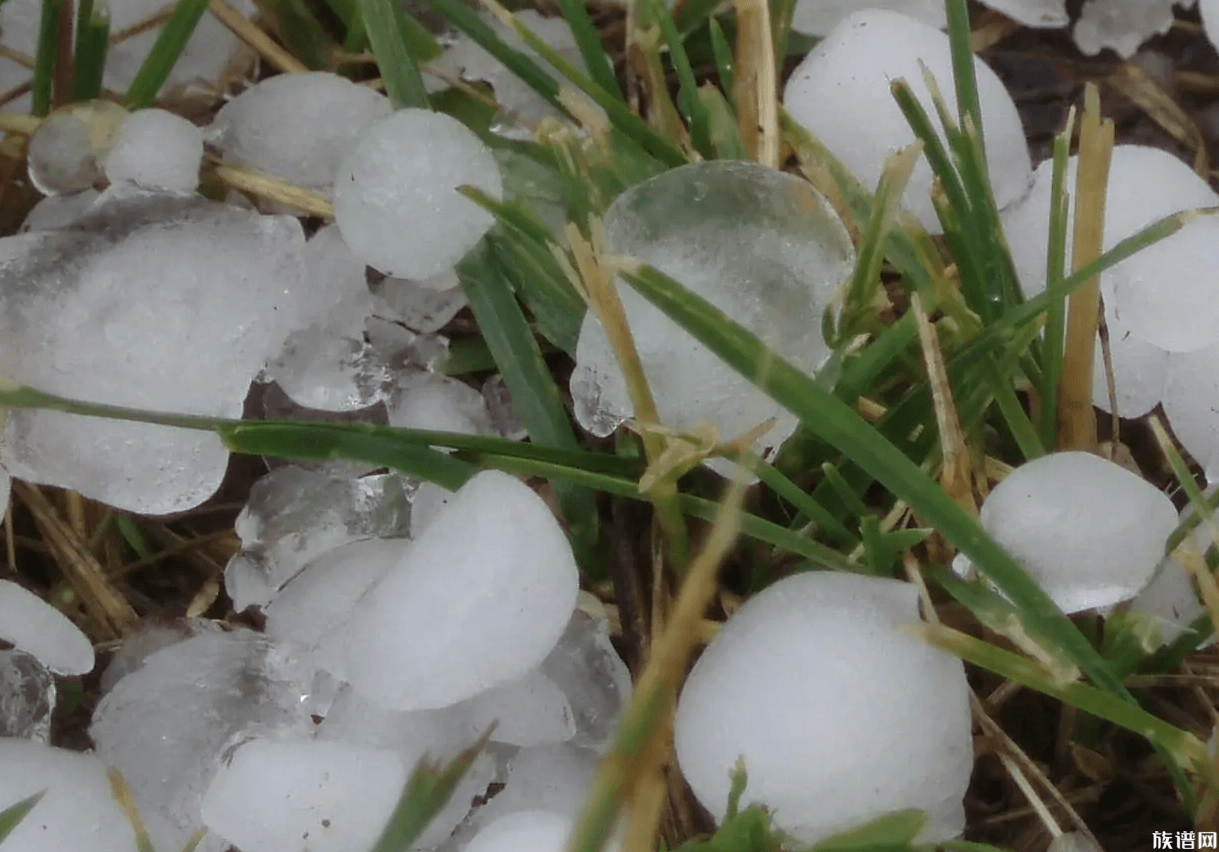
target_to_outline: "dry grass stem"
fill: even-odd
[[[278,202],[300,209],[311,215],[330,220],[334,219],[333,207],[329,199],[315,191],[295,185],[250,168],[224,163],[214,163],[212,169],[217,178],[231,188],[250,193],[266,200]]]
[[[737,111],[739,133],[748,155],[758,163],[772,169],[778,169],[780,141],[777,94],[778,88],[769,8],[766,0],[734,0],[737,17],[736,70],[735,88],[732,95]]]
[[[301,73],[309,71],[308,67],[278,44],[265,32],[257,26],[248,18],[224,0],[210,0],[209,7],[212,14],[245,44],[260,55],[267,63],[281,72],[290,73]]]

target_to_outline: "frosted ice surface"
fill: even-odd
[[[124,635],[121,646],[115,651],[101,676],[100,687],[103,694],[108,693],[120,679],[142,667],[147,658],[162,649],[204,632],[223,632],[219,622],[199,618],[177,619],[169,624],[147,621]]]
[[[1172,24],[1174,0],[1086,0],[1074,29],[1074,42],[1084,54],[1095,55],[1107,47],[1125,59],[1129,59],[1145,41],[1156,35],[1168,32]],[[1177,5],[1192,6],[1192,1],[1175,0]]]
[[[391,114],[393,108],[387,96],[328,71],[277,75],[255,84],[221,108],[208,132],[208,137],[223,153],[225,160],[262,171],[291,183],[329,193],[341,158],[369,125]]]
[[[610,254],[634,256],[668,274],[739,322],[798,367],[813,373],[831,354],[820,333],[823,311],[854,266],[854,250],[841,223],[807,181],[751,163],[716,161],[679,167],[625,191],[613,202],[604,220],[606,249]],[[664,426],[687,429],[704,420],[714,423],[722,440],[736,437],[772,416],[779,422],[758,443],[759,452],[768,455],[795,429],[795,419],[621,280],[616,285]],[[589,312],[581,327],[570,385],[577,419],[586,430],[605,437],[634,413],[622,375],[601,323]]]
[[[316,325],[291,333],[285,342],[283,352],[267,366],[265,377],[275,382],[294,403],[313,410],[342,412],[362,410],[383,401],[392,390],[393,376],[389,366],[367,342],[359,338],[341,337],[322,327]]]
[[[962,663],[901,630],[901,625],[918,622],[917,588],[894,580],[826,572],[813,572],[782,579],[748,601],[729,619],[692,669],[682,692],[675,720],[675,747],[680,768],[700,802],[719,820],[724,816],[733,766],[742,755],[749,778],[741,806],[761,802],[771,807],[777,827],[808,844],[900,808],[919,808],[929,815],[918,842],[938,842],[957,836],[964,828],[963,798],[973,765],[968,687]]]
[[[1017,22],[1032,28],[1055,28],[1066,27],[1070,22],[1070,17],[1066,8],[1066,0],[979,0],[983,5],[1000,12]]]
[[[96,756],[53,748],[24,739],[0,738],[0,811],[45,789],[46,795],[3,842],[4,852],[60,852],[64,850],[89,850],[97,852],[135,852],[136,840],[130,822],[113,798],[104,763]]]
[[[1112,315],[1112,311],[1106,305],[1106,317],[1119,416],[1128,418],[1139,417],[1151,411],[1163,398],[1167,382],[1170,359],[1170,353],[1138,338]],[[1112,414],[1101,347],[1098,339],[1094,358],[1093,383],[1093,404]]]
[[[953,115],[957,111],[948,36],[937,29],[907,16],[883,10],[865,10],[849,16],[807,55],[788,80],[781,99],[793,118],[825,143],[869,189],[876,185],[888,156],[913,142],[915,137],[892,96],[890,86],[892,81],[903,77],[930,115],[937,115],[923,77],[922,63],[932,73]],[[988,164],[996,202],[1001,209],[1025,196],[1031,181],[1031,162],[1020,118],[1013,101],[1000,80],[986,64],[975,57],[974,68],[979,91]],[[942,232],[930,198],[933,176],[924,157],[915,166],[904,199],[930,233]]]
[[[22,224],[20,232],[25,233],[31,231],[56,230],[69,226],[86,213],[100,196],[95,189],[88,189],[81,192],[62,196],[47,196],[37,203],[31,210]]]
[[[33,185],[45,195],[73,194],[89,189],[103,178],[101,162],[114,143],[126,112],[121,106],[105,101],[93,101],[67,107],[47,117],[30,136],[27,155],[27,171]]]
[[[570,818],[545,811],[532,810],[516,812],[503,817],[490,824],[472,839],[466,848],[466,852],[560,852],[564,849],[574,824]]]
[[[421,332],[429,333],[438,331],[448,324],[467,303],[454,270],[450,269],[432,278],[421,281],[400,278],[386,277],[371,286],[378,305],[378,314],[388,319],[399,321],[411,329]]]
[[[827,0],[797,0],[791,24],[793,30],[807,35],[824,36],[831,32],[840,22],[851,14],[862,9],[885,9],[904,14],[940,29],[946,26],[946,16],[943,2],[936,0]]]
[[[280,654],[265,637],[247,630],[228,633],[203,633],[152,654],[139,669],[121,679],[97,706],[90,730],[99,757],[122,772],[132,791],[133,799],[145,821],[155,849],[179,849],[201,824],[200,803],[225,754],[245,740],[260,736],[310,736],[313,731],[306,683],[301,678],[307,667]],[[219,852],[225,845],[210,834],[199,848],[204,852]]]
[[[1206,612],[1187,569],[1174,559],[1166,558],[1162,563],[1156,576],[1131,602],[1130,611],[1151,617],[1159,631],[1161,643],[1168,644],[1174,641],[1191,626],[1192,622]]]
[[[374,845],[392,813],[406,781],[406,771],[398,757],[391,752],[326,741],[281,741],[255,740],[238,747],[228,764],[220,769],[203,800],[202,815],[207,826],[244,852],[366,852]]]
[[[1219,344],[1193,352],[1174,354],[1170,360],[1167,384],[1163,400],[1164,409],[1174,434],[1193,458],[1208,471],[1208,479],[1219,458],[1219,359]]]
[[[472,728],[480,732],[486,730],[494,723],[493,741],[518,746],[530,746],[568,741],[576,734],[576,727],[571,705],[563,690],[540,669],[533,669],[513,681],[487,690],[448,708],[446,712],[457,712],[467,717]]]
[[[144,109],[131,113],[121,122],[117,139],[104,160],[103,169],[111,183],[127,182],[151,190],[180,193],[193,193],[199,185],[199,169],[203,154],[203,138],[200,129],[182,117],[161,109]]]
[[[33,593],[12,581],[0,580],[0,638],[35,657],[50,670],[63,675],[80,675],[91,671],[94,665],[93,647],[87,636],[63,614]]]
[[[302,287],[300,224],[286,217],[264,217],[192,197],[137,195],[98,206],[67,230],[32,233],[0,240],[0,364],[12,378],[53,393],[93,401],[161,411],[239,418],[250,382],[281,343],[297,317],[290,305]],[[11,412],[2,445],[3,466],[16,477],[66,488],[129,511],[160,515],[193,507],[212,495],[224,475],[228,454],[216,434],[40,411]]]
[[[252,486],[248,501],[234,524],[243,547],[226,569],[226,588],[238,612],[250,605],[265,605],[279,588],[313,560],[349,542],[373,537],[402,538],[409,533],[411,484],[397,474],[374,474],[358,476],[342,476],[290,466],[281,467],[262,477]]]
[[[981,526],[1014,556],[1058,606],[1068,613],[1109,606],[1134,597],[1151,579],[1163,555],[1165,541],[1177,524],[1176,512],[1167,496],[1137,475],[1101,457],[1083,452],[1057,452],[1023,464],[993,489],[980,510]]]
[[[568,540],[544,501],[519,480],[498,471],[484,471],[469,480],[417,538],[397,566],[369,591],[354,610],[348,638],[349,682],[369,699],[389,708],[405,710],[445,707],[512,680],[539,664],[555,646],[573,612],[578,591],[578,571]]]
[[[430,482],[424,482],[420,485],[412,502],[411,521],[411,530],[414,537],[418,538],[422,533],[449,503],[455,497],[454,492]]]
[[[52,715],[56,702],[56,688],[53,674],[33,656],[21,650],[0,650],[0,737],[24,738],[46,744],[49,735]]]
[[[366,128],[341,162],[335,178],[334,203],[336,222],[354,255],[387,275],[425,280],[454,266],[482,237],[493,224],[493,217],[456,191],[457,186],[471,185],[497,199],[502,198],[502,180],[494,157],[480,139],[454,118],[425,109],[402,109]]]
[[[451,432],[472,435],[491,435],[496,434],[485,400],[479,391],[456,379],[432,373],[416,373],[402,377],[388,403],[389,423],[393,426],[412,429]]]
[[[630,697],[632,684],[629,670],[610,642],[608,626],[606,622],[577,609],[554,649],[541,664],[540,671],[556,683],[566,697],[572,709],[574,729],[573,745],[600,748],[608,742]]]

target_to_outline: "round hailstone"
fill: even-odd
[[[939,0],[797,0],[790,27],[797,32],[814,36],[825,36],[844,19],[854,12],[864,8],[885,9],[907,15],[942,30],[947,23],[944,3]]]
[[[1162,557],[1166,539],[1177,525],[1177,514],[1169,498],[1139,476],[1098,456],[1083,452],[1061,452],[1044,456],[1020,466],[992,491],[981,508],[980,521],[984,529],[1006,548],[1059,607],[1068,613],[1110,606],[1135,596],[1150,581]]]
[[[44,119],[30,137],[28,145],[27,170],[31,182],[44,195],[70,195],[88,190],[102,178],[101,161],[115,142],[119,129],[127,114],[121,106],[105,101],[98,100],[66,106]]]
[[[833,295],[855,266],[854,250],[844,226],[807,181],[751,163],[713,161],[676,168],[622,193],[609,208],[603,223],[607,253],[635,257],[666,273],[749,329],[794,365],[812,374],[831,354],[821,334],[822,317]],[[797,420],[619,279],[617,289],[663,424],[683,430],[709,420],[724,440],[734,438],[773,416],[777,424],[757,442],[758,451],[767,457],[794,431]],[[589,311],[581,327],[571,385],[578,422],[595,435],[606,436],[634,413],[618,362],[600,321]],[[711,465],[720,470],[731,470],[722,460]]]
[[[916,139],[892,96],[891,82],[903,77],[931,116],[937,115],[923,77],[922,64],[930,70],[954,115],[956,110],[949,38],[936,28],[895,12],[869,9],[850,15],[809,53],[788,79],[782,101],[795,120],[824,142],[869,189],[876,185],[887,158]],[[1001,209],[1025,196],[1031,180],[1031,162],[1022,125],[1014,102],[993,70],[975,57],[974,69],[977,79],[989,169],[997,204]],[[925,159],[920,159],[911,177],[904,200],[931,234],[942,230],[930,199],[933,175]]]
[[[679,766],[698,799],[719,820],[723,819],[730,790],[730,772],[742,757],[748,777],[742,804],[767,804],[779,828],[807,845],[898,809],[919,808],[929,815],[918,842],[933,843],[955,837],[964,829],[963,799],[973,765],[968,687],[962,663],[899,629],[918,620],[917,588],[895,580],[815,571],[783,579],[754,597],[730,618],[694,666],[681,693],[675,721],[675,746]]]
[[[1122,417],[1135,418],[1149,413],[1163,398],[1167,382],[1171,354],[1136,337],[1107,307],[1105,313],[1118,414]],[[1113,413],[1108,388],[1108,381],[1099,338],[1094,353],[1092,392],[1094,405],[1108,413]]]
[[[8,852],[42,852],[46,850],[96,850],[102,852],[128,852],[137,848],[132,825],[113,798],[105,764],[97,756],[64,750],[17,738],[0,738],[0,811],[45,789],[44,797],[0,844]]]
[[[541,662],[557,643],[574,610],[578,589],[578,571],[568,540],[544,501],[520,481],[502,472],[486,471],[472,478],[418,536],[401,561],[365,595],[353,610],[348,637],[348,679],[368,699],[393,710],[443,708],[517,678]]]
[[[341,159],[368,126],[390,115],[394,109],[387,96],[331,72],[312,72],[274,76],[255,84],[221,108],[208,131],[209,140],[223,152],[225,160],[259,170],[295,184],[328,192]]]
[[[371,849],[394,809],[408,776],[399,758],[391,751],[368,749],[332,741],[281,741],[253,740],[238,748],[228,765],[221,768],[203,798],[201,810],[204,823],[224,839],[246,852],[342,852]]]
[[[88,637],[59,611],[33,593],[10,581],[0,580],[0,638],[35,657],[50,670],[63,675],[82,675],[92,670],[94,665],[94,650]]]
[[[199,128],[182,117],[161,109],[144,109],[129,114],[119,127],[117,139],[103,163],[103,170],[112,184],[129,183],[145,189],[177,193],[193,193],[199,185],[199,169],[203,154],[203,136]]]
[[[403,109],[367,128],[341,162],[334,181],[334,214],[344,240],[356,257],[389,276],[428,279],[457,264],[494,224],[494,217],[456,191],[458,186],[471,185],[497,199],[502,199],[502,179],[494,156],[478,137],[457,120],[446,115],[422,109]]]
[[[1170,360],[1167,383],[1163,399],[1165,412],[1174,434],[1189,453],[1206,470],[1208,481],[1215,482],[1214,472],[1219,461],[1219,362],[1219,344],[1192,352],[1174,354]]]
[[[1066,8],[1066,0],[979,0],[983,5],[999,12],[1011,19],[1027,27],[1036,28],[1057,28],[1066,27],[1070,22],[1070,16]]]
[[[509,814],[489,824],[473,838],[466,847],[466,852],[562,852],[573,827],[572,820],[561,815],[541,810],[529,810]]]

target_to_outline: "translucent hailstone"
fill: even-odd
[[[1151,411],[1163,398],[1167,382],[1170,360],[1170,353],[1137,337],[1113,315],[1113,311],[1106,306],[1105,312],[1117,410],[1121,417],[1131,418],[1143,416]],[[1108,388],[1108,381],[1101,345],[1098,338],[1093,364],[1092,393],[1094,406],[1113,414]]]
[[[479,391],[456,379],[432,373],[419,373],[401,378],[388,403],[390,425],[403,428],[450,432],[472,435],[491,435],[496,434],[485,399]]]
[[[679,167],[625,191],[613,202],[603,222],[607,253],[635,257],[676,279],[751,331],[796,366],[812,374],[831,354],[820,332],[825,309],[854,266],[854,249],[842,224],[812,187],[801,179],[751,163],[716,161]],[[684,430],[709,420],[724,440],[738,436],[773,416],[778,422],[756,445],[763,455],[774,451],[794,430],[797,420],[621,280],[617,289],[663,424]],[[589,311],[581,327],[571,384],[576,416],[583,427],[598,436],[608,435],[634,412],[616,358],[600,321]]]
[[[1155,35],[1167,33],[1174,19],[1173,5],[1192,6],[1194,0],[1086,0],[1074,28],[1074,41],[1081,51],[1088,55],[1094,55],[1107,48],[1111,49],[1124,59],[1132,57],[1143,43]]]
[[[335,217],[344,239],[356,257],[389,276],[428,279],[454,266],[480,240],[493,223],[493,216],[456,191],[460,185],[471,185],[497,199],[502,198],[502,180],[494,157],[480,139],[454,118],[428,110],[402,109],[366,128],[341,162],[335,178],[334,201]]]
[[[1212,475],[1219,458],[1219,348],[1218,344],[1192,352],[1174,354],[1169,365],[1168,378],[1163,400],[1165,412],[1174,434],[1189,453],[1207,471],[1208,479],[1214,480]]]
[[[133,828],[112,794],[105,763],[96,756],[50,747],[24,739],[0,738],[0,811],[45,789],[44,797],[2,843],[6,852],[51,852],[55,850],[97,850],[101,852],[133,852],[137,847]]]
[[[365,852],[374,845],[392,813],[406,781],[406,770],[395,753],[328,741],[289,740],[275,741],[260,739],[241,745],[213,780],[202,802],[202,818],[208,827],[244,852]]]
[[[968,687],[962,663],[901,630],[903,624],[918,622],[917,588],[895,580],[815,571],[783,579],[750,600],[730,618],[694,666],[680,696],[675,722],[675,745],[679,767],[698,799],[718,820],[724,817],[734,765],[742,757],[749,777],[742,804],[766,804],[778,827],[806,845],[898,809],[919,808],[929,815],[919,841],[933,843],[955,837],[964,829],[963,799],[973,765]]]
[[[1109,606],[1134,597],[1151,579],[1163,555],[1165,542],[1177,523],[1176,511],[1167,496],[1137,475],[1099,456],[1082,452],[1058,452],[1021,465],[990,493],[980,511],[981,526],[1014,556],[1058,606],[1068,613]]]
[[[42,121],[29,139],[27,155],[27,169],[31,182],[44,195],[68,195],[88,190],[103,177],[102,162],[118,137],[119,129],[127,114],[121,106],[107,101],[98,100],[64,107]]]
[[[391,114],[393,107],[387,96],[331,72],[312,72],[276,75],[259,82],[226,104],[208,129],[208,139],[222,151],[225,160],[262,171],[288,182],[328,193],[343,155],[354,145],[365,128]]]
[[[578,589],[578,571],[569,543],[545,502],[519,480],[500,472],[487,471],[472,477],[419,535],[399,563],[368,592],[353,611],[347,640],[349,682],[369,699],[388,708],[406,710],[445,707],[517,678],[542,661],[555,645],[573,613]]]
[[[420,281],[387,276],[372,284],[371,288],[377,304],[377,315],[397,321],[418,332],[433,333],[441,330],[468,304],[455,271],[450,269],[432,278]]]
[[[937,115],[923,77],[923,64],[934,76],[951,112],[956,111],[949,37],[938,29],[896,12],[868,9],[849,16],[807,55],[790,77],[783,92],[783,102],[795,120],[820,139],[869,188],[876,185],[888,156],[915,141],[913,133],[891,94],[891,82],[902,77],[931,116]],[[995,73],[976,57],[973,68],[977,79],[990,177],[998,206],[1003,208],[1025,196],[1031,180],[1031,164],[1023,128],[1014,102]],[[920,159],[911,177],[904,200],[932,234],[942,230],[930,199],[933,175],[925,159]]]
[[[466,847],[466,852],[563,852],[574,824],[570,818],[545,811],[532,810],[513,813],[494,821],[475,836]]]
[[[831,32],[840,22],[851,14],[862,9],[885,9],[904,14],[940,29],[947,25],[944,4],[938,0],[827,0],[797,0],[791,24],[793,30],[807,35],[824,36]]]
[[[1188,630],[1193,622],[1207,611],[1200,599],[1189,571],[1175,559],[1166,558],[1153,579],[1131,602],[1129,612],[1145,615],[1151,619],[1158,631],[1160,643],[1170,644]]]
[[[1066,0],[979,0],[983,5],[1000,12],[1009,18],[1025,26],[1035,28],[1058,28],[1067,26],[1070,22],[1070,17],[1066,8]]]
[[[63,614],[36,595],[11,581],[0,580],[0,639],[35,657],[50,670],[63,675],[80,675],[90,672],[94,665],[94,650],[87,636]]]

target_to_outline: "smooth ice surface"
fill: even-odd
[[[331,72],[280,74],[256,83],[222,108],[208,131],[208,139],[220,149],[227,161],[254,168],[294,184],[329,193],[340,160],[367,127],[391,114],[393,107],[387,96]]]
[[[675,720],[675,745],[679,766],[700,802],[718,819],[724,818],[731,772],[739,756],[744,759],[749,781],[741,804],[763,803],[771,807],[777,826],[807,844],[901,808],[923,808],[930,816],[918,842],[937,842],[957,836],[964,828],[963,798],[973,765],[968,688],[962,663],[899,629],[919,620],[915,586],[893,580],[827,572],[813,572],[782,579],[748,601],[726,623],[693,668],[681,694]]]
[[[1132,418],[1148,414],[1163,398],[1168,378],[1170,353],[1138,338],[1106,307],[1106,318],[1117,410],[1121,417]],[[1101,344],[1098,338],[1093,364],[1092,392],[1094,405],[1109,413],[1113,413],[1109,394]]]
[[[49,735],[52,716],[56,701],[56,688],[53,673],[33,656],[17,649],[0,650],[0,738],[8,737],[23,738],[46,744]]]
[[[797,0],[791,24],[793,30],[808,35],[825,36],[844,19],[854,12],[864,8],[885,9],[904,14],[940,29],[946,27],[946,17],[944,5],[940,0]]]
[[[81,192],[62,196],[47,196],[37,203],[30,211],[18,232],[23,233],[31,231],[56,230],[70,225],[88,212],[100,194],[96,190],[88,189]]]
[[[401,794],[407,775],[402,763],[393,752],[361,748],[337,742],[292,740],[284,741],[254,740],[239,747],[211,784],[202,802],[202,818],[211,829],[244,852],[366,852],[375,844]]]
[[[979,0],[983,5],[1000,12],[1019,23],[1032,28],[1057,28],[1067,26],[1070,22],[1070,17],[1066,8],[1066,0]]]
[[[179,193],[193,193],[199,185],[199,169],[203,154],[203,136],[199,128],[182,117],[161,109],[144,109],[131,113],[120,124],[116,141],[103,161],[103,170],[110,183],[129,183],[150,190]]]
[[[0,638],[37,658],[49,669],[62,675],[80,675],[91,671],[94,665],[94,654],[91,642],[85,634],[63,614],[33,593],[12,581],[0,580]]]
[[[936,115],[919,63],[924,64],[936,80],[952,114],[957,111],[948,36],[937,29],[902,14],[881,10],[864,10],[848,17],[808,54],[788,80],[781,100],[794,119],[825,143],[870,190],[876,185],[887,157],[913,142],[915,137],[892,96],[889,84],[903,77],[930,115]],[[977,79],[989,170],[997,204],[1001,209],[1025,196],[1030,184],[1032,168],[1022,124],[1014,102],[995,73],[976,57],[973,68]],[[930,199],[933,175],[924,157],[915,166],[904,199],[930,233],[940,233],[941,228]]]
[[[302,665],[280,653],[262,636],[245,629],[229,633],[203,633],[152,654],[139,669],[121,679],[96,707],[90,730],[99,758],[123,772],[156,849],[179,849],[201,824],[200,803],[226,753],[248,739],[260,736],[307,737],[313,733],[305,687],[301,682]],[[199,848],[204,852],[219,852],[225,845],[210,834]]]
[[[1182,0],[1086,0],[1074,29],[1074,42],[1084,54],[1094,55],[1107,48],[1111,49],[1124,59],[1129,59],[1145,41],[1156,35],[1167,33],[1172,24],[1174,2],[1181,6],[1193,6],[1192,0],[1187,3]]]
[[[92,101],[66,107],[48,116],[30,136],[27,155],[27,172],[33,185],[45,195],[74,194],[88,189],[103,178],[101,163],[117,138],[119,128],[127,113],[122,107],[107,101]]]
[[[159,411],[226,417],[240,417],[250,382],[296,323],[304,321],[310,309],[301,268],[302,231],[299,222],[285,217],[266,217],[192,197],[139,194],[102,203],[67,230],[31,233],[0,240],[0,369],[18,381],[69,397]],[[80,417],[48,411],[19,411],[9,414],[2,447],[3,466],[15,477],[65,488],[128,511],[158,515],[192,508],[213,494],[223,476],[229,455],[215,434],[151,425]]]
[[[388,403],[389,425],[403,428],[460,433],[471,435],[491,435],[496,434],[485,400],[479,391],[456,379],[433,373],[415,373],[400,380]]]
[[[279,589],[310,562],[349,542],[373,537],[402,538],[409,534],[411,485],[398,474],[338,475],[286,465],[262,477],[252,486],[247,503],[235,521],[235,530],[242,541],[242,548],[226,569],[226,588],[237,610],[268,603]]]
[[[466,852],[562,852],[574,825],[570,818],[545,811],[533,810],[514,813],[501,818],[488,825],[472,839],[466,848]]]
[[[676,168],[624,192],[612,203],[603,223],[608,254],[633,256],[669,275],[749,329],[800,369],[814,373],[831,353],[820,333],[822,316],[834,292],[850,274],[856,256],[842,223],[806,181],[751,163],[713,161]],[[795,419],[621,280],[616,286],[663,424],[683,430],[709,420],[726,441],[775,416],[777,424],[757,442],[758,452],[769,456],[795,428]],[[604,329],[590,311],[584,319],[576,350],[577,365],[570,381],[576,417],[584,428],[598,436],[608,435],[633,413],[626,386]]]
[[[454,266],[480,240],[493,223],[493,217],[455,190],[460,185],[471,185],[499,200],[502,196],[502,181],[496,161],[487,147],[459,121],[443,114],[421,109],[402,109],[366,128],[342,160],[335,177],[334,200],[335,219],[347,244],[358,258],[387,275],[425,280]]]
[[[135,834],[128,819],[113,798],[104,763],[98,757],[46,746],[27,740],[0,737],[0,811],[44,789],[46,795],[3,842],[4,852],[64,852],[68,850],[88,850],[92,852],[136,852]]]
[[[356,604],[348,637],[348,673],[351,684],[368,698],[389,708],[404,710],[444,707],[517,678],[542,661],[555,645],[573,613],[578,589],[578,570],[567,539],[546,504],[522,482],[501,472],[487,471],[474,476],[420,534],[402,560]]]
[[[1207,471],[1208,479],[1213,480],[1214,467],[1219,461],[1219,344],[1192,352],[1174,354],[1169,364],[1167,384],[1163,399],[1164,409],[1174,434],[1189,453]]]
[[[1022,465],[991,491],[980,511],[980,524],[1019,561],[1043,590],[1067,613],[1109,606],[1134,597],[1150,580],[1163,554],[1165,541],[1177,524],[1177,514],[1169,498],[1137,475],[1101,457],[1086,452],[1058,452]]]

